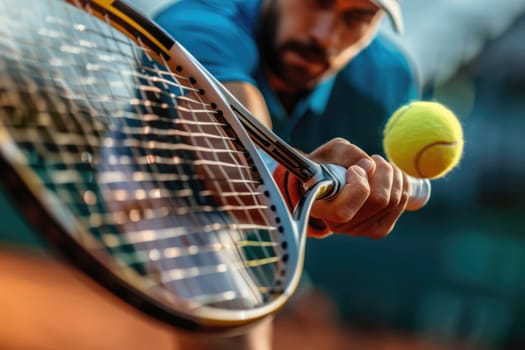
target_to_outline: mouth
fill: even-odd
[[[306,43],[295,41],[291,41],[284,47],[284,51],[294,52],[296,54],[303,57],[307,61],[318,63],[325,63],[327,60],[327,55],[325,51],[320,47],[316,44],[312,42]]]
[[[320,73],[327,69],[329,65],[328,61],[325,56],[311,51],[299,50],[288,50],[283,53],[283,62],[285,62],[287,66],[292,67],[297,70],[304,71],[305,74],[311,75],[315,75]]]
[[[277,50],[277,54],[270,58],[270,68],[273,72],[276,79],[286,82],[286,86],[293,86],[298,89],[308,89],[315,85],[324,74],[330,69],[331,63],[325,51],[319,46],[312,43],[307,43],[296,41],[288,41]]]

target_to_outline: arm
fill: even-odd
[[[258,88],[251,84],[246,82],[227,82],[223,84],[232,94],[266,126],[271,129],[272,127],[271,119],[266,104],[262,95]]]

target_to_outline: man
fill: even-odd
[[[369,156],[354,144],[366,147],[373,145],[378,152],[378,126],[398,107],[416,96],[416,89],[409,63],[383,36],[375,38],[382,18],[387,13],[398,31],[402,30],[399,3],[394,0],[371,1],[367,0],[180,0],[157,14],[155,20],[187,48],[261,120],[297,148],[309,152],[321,144],[310,156],[317,161],[337,163],[348,168],[347,177],[348,184],[334,201],[319,201],[312,212],[310,235],[319,236],[334,232],[378,238],[383,237],[390,232],[406,206],[408,186],[405,176],[379,155]],[[362,126],[369,118],[376,121],[372,131]],[[353,144],[340,138],[349,138]]]
[[[406,178],[397,168],[378,155],[370,156],[354,144],[376,153],[381,151],[380,131],[385,120],[394,110],[417,96],[417,86],[409,63],[396,47],[381,35],[377,35],[381,20],[387,15],[398,32],[403,31],[399,3],[395,0],[180,0],[156,14],[154,20],[187,48],[243,103],[264,123],[297,148],[310,153],[310,157],[316,161],[340,164],[347,168],[347,184],[340,195],[332,201],[317,201],[312,212],[309,231],[309,236],[320,237],[333,232],[379,238],[390,233],[406,206],[408,189]],[[224,340],[224,345],[216,339],[188,338],[188,346],[195,348],[268,348],[270,341],[268,335],[271,321],[267,320],[243,337]],[[285,176],[282,169],[276,168],[276,178],[282,180]],[[285,184],[286,190],[295,188]]]

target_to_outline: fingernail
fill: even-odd
[[[371,172],[375,165],[373,161],[367,158],[361,158],[357,163],[357,165],[365,171],[365,173],[367,173]]]

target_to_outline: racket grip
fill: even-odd
[[[409,183],[409,197],[406,210],[411,211],[415,211],[420,209],[426,205],[430,198],[431,192],[431,184],[429,180],[407,176]],[[330,199],[336,196],[346,182],[346,169],[342,166],[331,164],[324,164],[320,166],[323,168],[325,175],[332,179],[332,185],[321,191],[317,199]],[[305,184],[305,188],[308,189],[308,184]]]
[[[422,179],[411,177],[409,176],[410,193],[409,198],[407,205],[406,210],[413,211],[419,210],[427,203],[430,198],[431,192],[431,182],[427,179]]]

